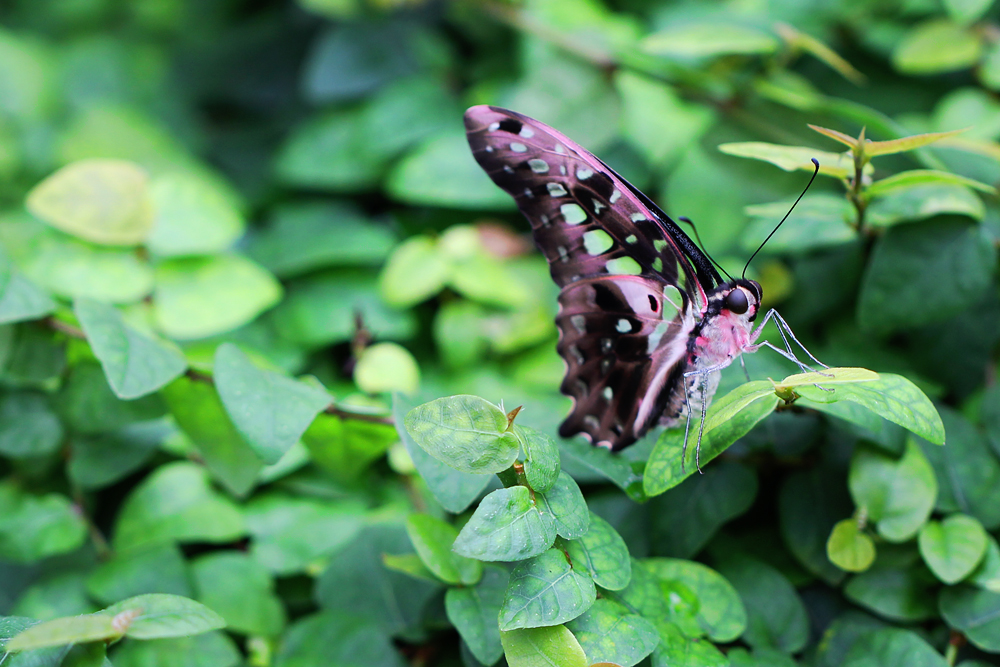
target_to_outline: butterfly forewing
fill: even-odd
[[[532,225],[535,241],[548,261],[554,281],[562,288],[557,324],[561,333],[558,349],[568,365],[562,391],[574,399],[574,407],[559,431],[565,437],[582,431],[595,443],[617,450],[635,441],[663,413],[674,417],[680,409],[676,389],[686,359],[690,334],[707,307],[704,279],[677,245],[691,242],[681,232],[668,230],[669,221],[652,204],[600,160],[552,128],[520,114],[496,107],[480,106],[467,110],[465,117],[468,139],[475,158],[495,183],[512,195]]]

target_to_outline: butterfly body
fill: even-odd
[[[724,283],[706,255],[652,202],[593,155],[557,131],[533,119],[499,107],[477,106],[465,112],[466,133],[475,159],[495,183],[512,195],[532,226],[534,239],[549,263],[553,279],[561,289],[556,322],[561,335],[557,348],[568,368],[560,390],[574,400],[574,407],[559,430],[563,438],[582,432],[594,444],[616,450],[629,446],[656,424],[669,426],[693,411],[707,405],[718,384],[718,372],[744,352],[755,351],[758,332],[753,327],[762,296],[759,284],[744,278]]]

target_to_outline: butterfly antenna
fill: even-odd
[[[697,229],[695,225],[691,219],[687,217],[679,217],[678,220],[687,224],[690,226],[695,236],[698,245],[712,264],[724,273],[731,282],[732,276],[715,260],[708,253]]]
[[[745,279],[746,271],[753,259],[767,243],[789,216],[799,202],[810,187],[819,171],[820,166],[817,158],[811,158],[811,161],[814,165],[814,172],[806,186],[792,205],[789,210],[781,220],[751,256],[745,266],[741,277]]]

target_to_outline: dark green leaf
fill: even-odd
[[[327,611],[303,617],[291,625],[275,657],[274,667],[314,667],[321,664],[334,664],[346,667],[403,667],[404,662],[394,647],[389,637],[379,625],[371,620],[346,612],[335,612]]]
[[[972,517],[961,514],[953,514],[940,521],[930,521],[921,528],[918,541],[920,551],[925,563],[938,578],[947,584],[953,584],[967,577],[982,560],[985,555],[987,546],[987,534],[980,523]]]
[[[512,572],[499,618],[501,632],[521,628],[533,628],[557,625],[572,620],[586,611],[596,599],[596,589],[593,581],[588,575],[572,567],[565,553],[559,549],[550,549],[540,555],[524,561],[515,566]]]
[[[933,469],[916,443],[910,440],[903,456],[897,460],[870,448],[858,448],[852,460],[849,478],[850,491],[856,505],[866,513],[870,520],[877,522],[877,530],[882,537],[892,542],[902,542],[915,537],[933,509],[937,493],[937,484]]]
[[[187,597],[192,597],[187,566],[180,551],[176,546],[165,544],[139,548],[116,553],[109,561],[103,563],[88,576],[86,582],[87,592],[102,603],[109,604],[131,597],[148,593],[165,593]]]
[[[131,401],[124,401],[115,396],[101,367],[95,363],[84,362],[76,365],[72,368],[54,403],[59,409],[64,420],[77,432],[91,434],[117,430],[132,423],[156,419],[165,415],[166,407],[160,396],[155,394]]]
[[[639,561],[631,559],[632,576],[627,587],[618,591],[602,591],[602,597],[610,599],[623,605],[630,611],[658,624],[668,620],[670,613],[660,580],[647,568]]]
[[[58,418],[52,411],[48,401],[43,394],[32,392],[12,392],[0,395],[0,454],[14,459],[45,456],[54,452],[62,442],[63,430]]]
[[[38,495],[25,493],[11,478],[0,482],[0,558],[17,562],[30,562],[59,554],[70,552],[80,547],[86,538],[86,525],[79,511],[64,494],[53,493]]]
[[[573,633],[583,648],[589,661],[614,663],[623,667],[632,667],[652,652],[659,642],[659,635],[655,626],[650,622],[640,616],[631,613],[621,605],[608,599],[597,599],[586,613],[570,622],[567,626]]]
[[[426,514],[412,514],[407,521],[407,532],[422,562],[429,570],[446,583],[470,586],[475,585],[482,575],[482,564],[478,561],[464,557],[452,552],[452,546],[459,534],[457,529],[440,519]]]
[[[471,587],[449,588],[446,594],[445,601],[448,618],[456,628],[465,643],[480,662],[486,665],[492,665],[501,657],[503,650],[500,641],[500,633],[498,619],[503,602],[509,578],[507,571],[497,565],[486,565],[483,569],[483,576],[479,583]]]
[[[790,217],[782,226],[781,231],[768,241],[768,252],[797,252],[846,243],[857,238],[857,233],[847,222],[852,219],[853,209],[845,197],[829,194],[820,193],[804,196],[795,209],[795,215]],[[745,213],[754,219],[745,233],[743,246],[751,251],[755,250],[775,228],[776,220],[780,220],[789,209],[794,200],[747,206]]]
[[[118,397],[124,399],[134,399],[158,390],[182,373],[187,367],[187,362],[182,353],[175,347],[147,336],[125,323],[120,313],[112,306],[89,299],[77,299],[74,305],[74,310],[95,355],[101,363],[110,386]]]
[[[843,665],[847,667],[874,667],[880,665],[900,665],[905,664],[909,667],[946,667],[947,663],[944,658],[918,635],[911,631],[898,628],[885,628],[861,637],[848,653]]]
[[[962,185],[946,184],[935,184],[931,185],[919,185],[892,192],[875,200],[866,211],[866,222],[873,227],[886,227],[902,222],[921,220],[940,215],[950,214],[967,216],[979,221],[985,214],[985,208],[981,200],[968,188]]]
[[[747,627],[742,638],[753,647],[761,646],[777,648],[787,652],[794,652],[803,648],[808,638],[808,618],[805,607],[792,586],[780,572],[767,564],[746,556],[734,556],[720,563],[718,570],[740,594],[747,612]]]
[[[847,598],[889,619],[906,622],[922,621],[934,616],[934,602],[930,587],[932,583],[930,576],[922,576],[920,572],[912,568],[888,568],[876,567],[868,571],[855,576],[845,585],[844,592]]]
[[[263,462],[273,464],[301,437],[317,414],[331,403],[331,397],[325,391],[297,381],[275,372],[259,368],[235,345],[228,343],[219,346],[215,354],[214,377],[219,396],[235,427]]]
[[[597,585],[607,590],[621,590],[627,586],[631,578],[631,562],[628,550],[623,539],[608,522],[591,512],[589,528],[586,533],[577,539],[570,541],[566,544],[566,550],[575,568],[586,570]]]
[[[946,587],[941,592],[939,603],[942,616],[950,626],[964,633],[971,643],[983,650],[993,653],[1000,652],[1000,593],[975,588],[965,585]]]
[[[929,221],[891,228],[876,244],[863,280],[858,306],[858,322],[863,328],[878,332],[888,332],[943,320],[960,312],[978,301],[988,288],[996,265],[996,252],[989,238],[979,226],[954,218],[939,218]]]
[[[484,498],[455,540],[453,550],[460,555],[487,561],[509,561],[522,560],[536,556],[547,550],[556,538],[555,518],[550,513],[541,511],[532,500],[530,490],[522,485],[493,491]]]
[[[285,612],[281,601],[274,593],[274,582],[264,566],[247,554],[229,551],[204,555],[191,563],[192,580],[197,591],[197,599],[222,617],[228,629],[249,635],[276,636],[285,628]]]
[[[50,297],[34,284],[19,273],[4,252],[0,248],[0,324],[37,319],[49,314],[55,309],[55,304]]]
[[[92,436],[75,436],[71,442],[71,456],[67,471],[71,479],[85,489],[93,489],[105,487],[119,480],[142,466],[152,457],[162,441],[176,432],[176,428],[164,420],[141,422],[127,425],[115,432]]]
[[[663,582],[668,582],[668,589],[678,585],[685,587],[694,594],[696,602],[694,613],[698,626],[713,641],[722,643],[731,642],[743,634],[747,627],[747,613],[738,593],[729,582],[711,568],[696,562],[677,559],[653,558],[643,560],[643,565]]]
[[[671,623],[660,623],[658,628],[661,636],[660,644],[654,651],[652,658],[652,667],[726,667],[729,663],[726,657],[708,641],[701,639],[693,639],[684,635],[677,626]]]
[[[779,499],[779,514],[781,534],[788,549],[807,570],[832,585],[840,584],[845,574],[829,560],[827,553],[827,542],[837,520],[852,513],[852,505],[841,478],[835,477],[832,468],[817,466],[808,471],[796,472],[788,477],[781,488]]]
[[[995,538],[988,536],[987,541],[986,553],[980,563],[968,578],[967,582],[989,591],[1000,593],[1000,546]]]
[[[558,447],[551,437],[527,426],[515,425],[515,432],[521,441],[525,456],[524,463],[524,470],[528,483],[533,490],[544,493],[548,491],[556,482],[559,477],[560,465],[560,457]]]
[[[123,642],[120,648],[112,653],[115,667],[157,667],[168,663],[173,667],[234,667],[241,662],[241,653],[233,641],[224,633],[215,631],[188,637]]]

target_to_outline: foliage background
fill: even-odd
[[[917,152],[877,158],[873,178],[930,167],[995,185],[1000,179],[1000,10],[981,0],[688,2],[555,0],[512,4],[475,2],[88,0],[48,3],[6,2],[0,41],[0,604],[5,638],[26,623],[90,612],[141,593],[170,593],[197,599],[224,617],[228,630],[145,642],[127,639],[107,652],[114,665],[476,665],[442,609],[441,586],[383,568],[381,555],[413,552],[403,522],[414,509],[446,517],[389,425],[390,391],[417,391],[423,399],[464,392],[526,407],[519,421],[553,434],[568,405],[556,392],[563,367],[555,352],[555,289],[512,204],[475,166],[464,142],[460,115],[469,104],[499,103],[550,123],[600,156],[672,214],[693,218],[711,254],[736,272],[805,182],[804,174],[721,153],[720,143],[762,141],[834,152],[843,148],[807,128],[809,123],[883,140],[921,132],[970,129]],[[859,665],[904,647],[925,664],[1000,664],[1000,553],[1000,392],[995,383],[1000,317],[996,270],[1000,215],[995,195],[932,179],[874,201],[860,223],[836,179],[822,179],[752,267],[770,306],[777,306],[812,352],[829,364],[903,373],[938,402],[949,438],[944,450],[908,438],[904,431],[878,420],[865,429],[808,410],[776,413],[700,475],[642,505],[634,501],[651,440],[629,449],[613,485],[578,444],[563,443],[562,466],[582,485],[590,508],[623,535],[632,555],[697,559],[719,569],[739,592],[749,617],[743,636],[725,648],[733,664]],[[72,191],[33,189],[58,168],[90,158],[124,159],[146,171],[120,198],[145,209],[126,218],[127,234],[97,239]],[[827,540],[836,522],[851,518],[877,545],[875,564],[850,575],[827,559]],[[66,650],[8,655],[5,665],[60,664]],[[755,379],[791,372],[766,352],[747,360]],[[89,177],[112,189],[136,174],[117,163]],[[284,416],[277,426],[254,422],[254,414]],[[938,530],[943,562],[927,548]],[[971,517],[971,526],[937,521],[955,515]],[[887,518],[908,524],[894,534]]]

